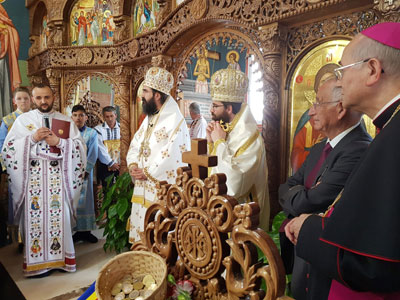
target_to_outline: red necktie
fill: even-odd
[[[309,174],[306,180],[305,185],[306,189],[310,189],[311,188],[322,165],[329,154],[331,152],[332,148],[329,142],[325,145],[325,146],[318,161],[312,170]]]

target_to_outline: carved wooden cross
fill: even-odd
[[[191,151],[182,153],[182,161],[190,164],[192,171],[192,176],[197,178],[204,179],[208,177],[208,167],[212,167],[217,165],[217,156],[213,156],[207,155],[207,139],[191,139]]]

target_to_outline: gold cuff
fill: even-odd
[[[143,170],[143,171],[147,178],[149,180],[156,184],[159,182],[158,180],[149,174],[148,169],[146,166]]]
[[[220,144],[226,141],[224,140],[226,139],[219,138],[221,139],[219,139],[214,142],[214,146],[211,154],[215,155],[217,150],[217,148],[219,145]]]
[[[206,143],[208,144],[208,153],[211,153],[213,150],[214,146],[215,145],[211,142]]]
[[[133,167],[138,168],[138,164],[136,163],[132,163],[130,164],[129,164],[128,169],[129,171],[131,167]]]

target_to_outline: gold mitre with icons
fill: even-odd
[[[211,78],[210,84],[211,94],[212,101],[227,102],[233,102],[240,103],[244,102],[248,87],[248,79],[246,75],[242,72],[237,70],[231,69],[220,69],[213,74]]]
[[[147,72],[144,80],[143,85],[152,88],[168,95],[169,95],[174,83],[174,79],[171,73],[164,69],[159,67],[151,67]]]

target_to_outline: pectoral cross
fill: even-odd
[[[217,165],[217,156],[213,156],[207,155],[207,139],[191,139],[191,151],[182,153],[182,161],[190,164],[192,171],[192,176],[197,178],[204,179],[208,177],[208,167],[212,167]]]

